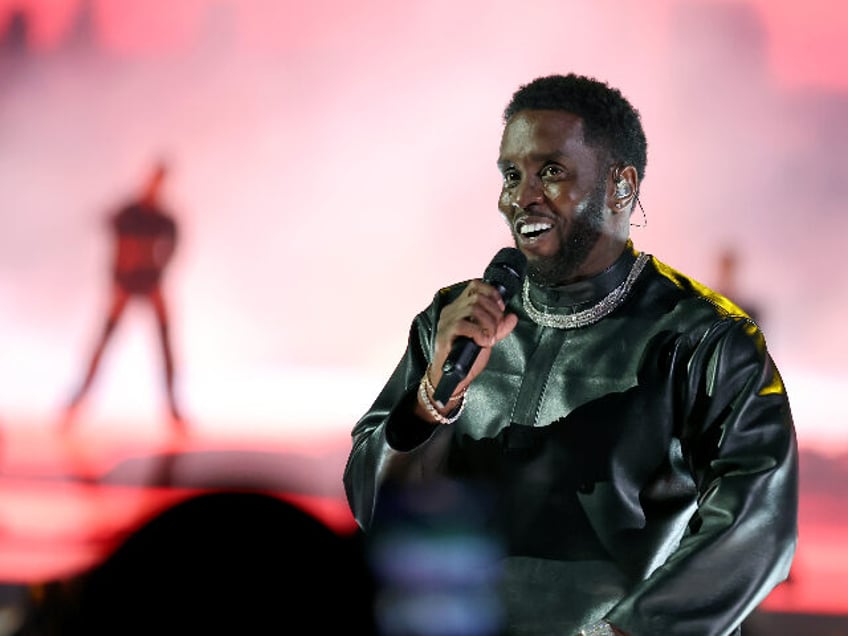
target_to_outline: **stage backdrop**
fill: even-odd
[[[77,383],[106,309],[109,248],[104,216],[137,191],[152,161],[164,155],[172,167],[164,196],[180,223],[182,242],[166,292],[173,306],[179,385],[187,413],[201,429],[261,430],[296,436],[323,432],[344,435],[367,407],[403,351],[410,319],[442,284],[480,275],[493,254],[511,239],[496,209],[500,178],[495,167],[503,107],[516,87],[540,75],[575,71],[615,84],[640,109],[649,141],[649,160],[641,197],[649,224],[632,232],[636,246],[712,285],[718,285],[718,255],[727,247],[739,255],[737,299],[757,309],[792,399],[802,444],[832,450],[846,447],[846,309],[845,260],[848,124],[848,9],[830,1],[543,0],[311,1],[243,0],[0,0],[0,216],[0,420],[48,425]],[[103,362],[88,412],[88,427],[149,419],[162,411],[155,326],[143,307],[130,308]]]

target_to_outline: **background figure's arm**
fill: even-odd
[[[684,452],[689,459],[700,492],[698,506],[679,545],[669,558],[608,614],[608,620],[629,634],[682,634],[717,635],[731,633],[779,582],[787,578],[797,539],[798,472],[796,439],[788,399],[779,373],[768,354],[762,334],[748,321],[725,321],[703,337],[689,362],[688,384],[684,389],[689,410],[683,437]]]
[[[154,264],[157,269],[164,269],[172,259],[177,245],[178,233],[176,224],[171,220],[166,230],[156,237],[151,252],[151,257]]]

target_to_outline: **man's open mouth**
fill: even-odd
[[[553,226],[552,222],[544,221],[530,221],[524,218],[518,218],[514,224],[514,229],[516,234],[525,239],[535,239],[549,231]]]

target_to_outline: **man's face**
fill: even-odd
[[[508,121],[503,133],[498,164],[503,176],[503,185],[499,201],[499,209],[509,224],[517,247],[528,257],[528,276],[539,284],[548,286],[564,283],[595,273],[594,250],[605,233],[605,225],[608,214],[606,207],[606,173],[595,149],[584,144],[582,119],[571,113],[551,110],[529,110],[517,113]]]

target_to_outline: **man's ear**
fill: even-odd
[[[609,207],[615,211],[619,211],[628,207],[634,202],[638,189],[638,174],[636,170],[633,166],[616,166],[611,170],[607,190],[607,198],[610,203]]]

